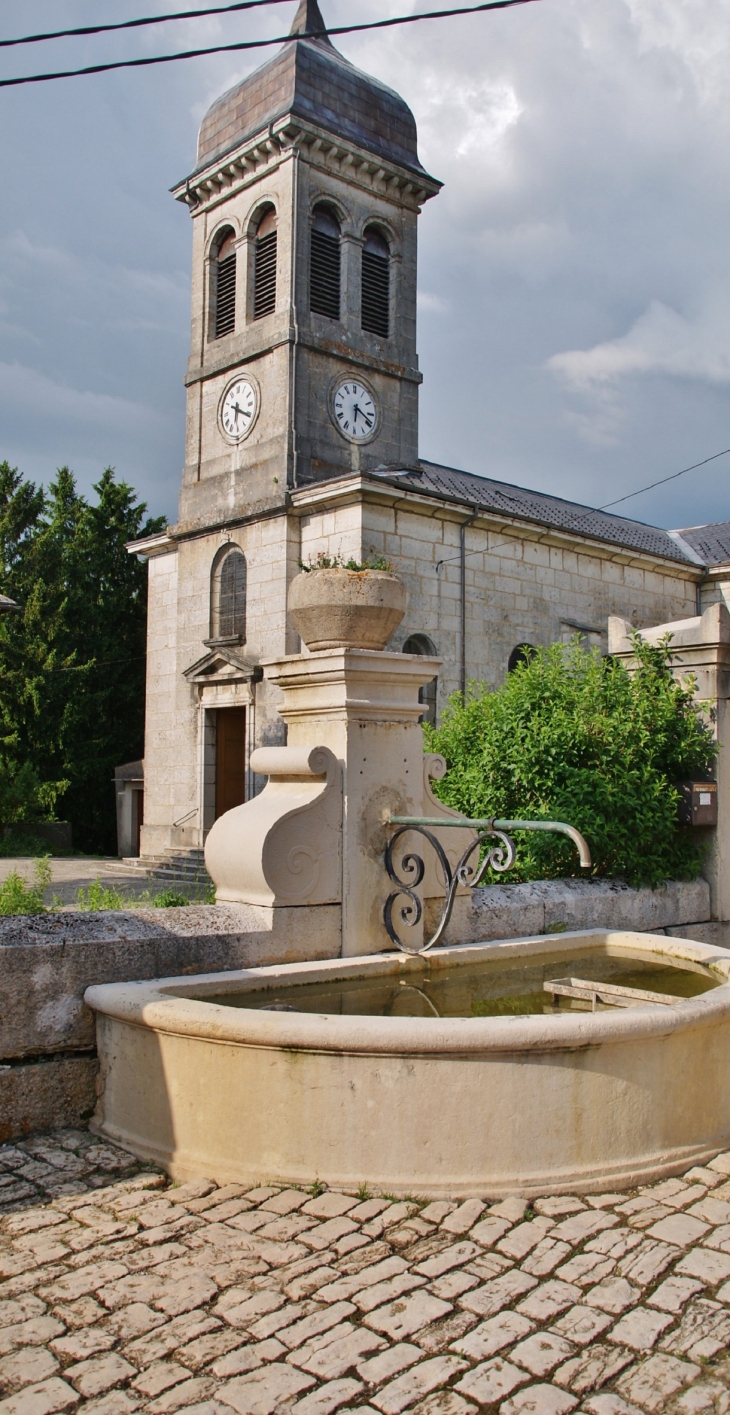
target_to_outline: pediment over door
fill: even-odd
[[[184,671],[183,675],[189,683],[203,687],[214,686],[223,686],[236,683],[253,683],[261,680],[263,676],[262,668],[233,649],[225,648],[214,648]]]

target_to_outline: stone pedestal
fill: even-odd
[[[326,746],[341,763],[343,774],[342,872],[342,956],[368,953],[391,947],[383,922],[383,906],[393,887],[386,873],[383,859],[388,836],[386,825],[390,815],[423,815],[423,734],[419,720],[424,708],[418,701],[418,690],[436,675],[441,660],[421,656],[356,649],[336,649],[279,659],[265,665],[265,676],[280,688],[285,698],[279,710],[288,728],[288,742],[292,747],[316,743]]]
[[[684,679],[691,674],[696,678],[695,698],[705,711],[719,744],[719,750],[714,774],[718,783],[718,825],[711,833],[711,842],[703,872],[710,886],[712,915],[715,920],[730,921],[730,613],[722,602],[711,606],[700,616],[664,624],[640,631],[643,639],[655,644],[667,634],[671,635],[672,670],[675,677]],[[609,622],[609,653],[631,665],[633,653],[629,634],[632,626],[622,618],[610,617]]]

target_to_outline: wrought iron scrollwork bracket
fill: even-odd
[[[390,821],[396,828],[386,847],[385,864],[389,878],[396,887],[387,898],[383,914],[385,927],[392,942],[403,952],[414,955],[426,953],[440,942],[450,921],[458,888],[464,886],[473,889],[480,886],[488,869],[502,874],[511,868],[515,859],[515,845],[507,830],[533,830],[564,834],[571,838],[579,850],[581,868],[591,868],[590,850],[584,838],[575,828],[560,822],[540,821],[473,820],[453,818],[414,818],[393,816]],[[423,919],[423,904],[417,891],[425,876],[424,858],[413,851],[405,852],[396,864],[394,852],[399,840],[409,832],[421,835],[433,848],[443,877],[445,892],[444,906],[437,929],[429,940],[419,946],[410,946],[400,937],[394,922],[394,911],[401,925],[411,929],[416,928]],[[443,847],[433,830],[444,828],[473,828],[477,833],[453,869]],[[479,859],[482,849],[489,841],[494,841]],[[476,852],[477,862],[471,863]]]

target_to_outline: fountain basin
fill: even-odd
[[[443,1196],[588,1192],[642,1183],[703,1163],[730,1144],[730,951],[657,935],[597,930],[437,949],[426,958],[387,954],[88,989],[85,1002],[96,1012],[101,1075],[94,1129],[182,1180],[201,1175],[219,1182],[360,1185],[391,1193]],[[586,1002],[533,1000],[545,977],[634,975],[638,967],[652,991],[652,977],[676,969],[678,1001],[585,1011]],[[434,1015],[443,992],[461,988],[473,1013],[475,992],[467,980],[481,972],[498,980],[485,993],[508,1000],[516,994],[510,978],[529,978],[534,1010],[509,1012],[477,1015]],[[396,1003],[378,1016],[348,998],[395,991]],[[402,990],[427,1001],[414,1006],[398,1002]],[[300,989],[302,1003],[333,1010],[293,1010]]]

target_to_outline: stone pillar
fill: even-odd
[[[287,724],[289,747],[326,746],[341,763],[343,776],[342,897],[342,955],[347,956],[370,953],[391,947],[383,922],[383,907],[393,887],[385,871],[384,854],[388,836],[385,825],[389,815],[423,815],[424,798],[423,736],[419,720],[424,708],[418,701],[418,689],[435,676],[442,661],[434,658],[361,649],[339,648],[275,660],[264,665],[265,676],[283,692],[280,714]]]
[[[680,680],[692,673],[696,678],[695,697],[705,710],[719,745],[715,774],[718,782],[718,825],[712,832],[712,841],[703,872],[710,886],[713,920],[730,921],[730,613],[724,603],[715,603],[699,616],[642,630],[641,637],[654,645],[667,634],[671,634],[672,672]],[[609,653],[631,667],[633,653],[629,634],[633,626],[623,619],[610,617],[608,621]]]

